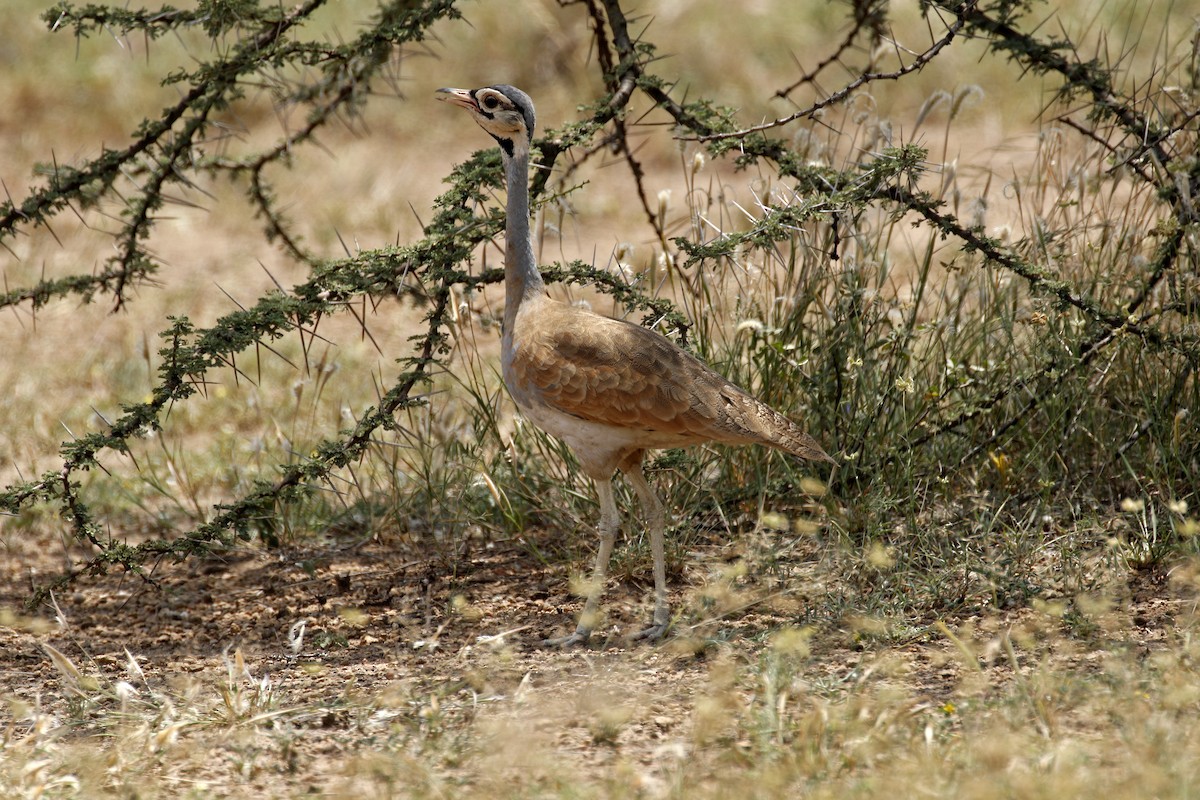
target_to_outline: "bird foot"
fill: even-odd
[[[670,627],[670,621],[664,622],[656,622],[649,627],[635,633],[631,637],[632,640],[637,641],[643,640],[652,642],[657,641],[663,637]]]
[[[578,629],[570,634],[565,636],[545,639],[541,642],[541,646],[550,648],[556,647],[564,649],[578,645],[582,646],[586,644],[590,637],[591,631],[584,629]]]

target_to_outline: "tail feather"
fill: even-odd
[[[759,414],[770,420],[770,424],[766,426],[767,444],[801,458],[816,461],[822,461],[836,464],[835,459],[828,455],[817,441],[805,432],[792,420],[774,409],[760,402]]]
[[[725,411],[717,425],[737,437],[728,441],[755,442],[770,446],[804,459],[838,463],[828,455],[817,441],[809,435],[793,420],[732,384],[726,382],[721,393],[725,401]]]

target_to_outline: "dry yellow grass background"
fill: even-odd
[[[460,650],[431,666],[407,662],[411,641],[376,659],[353,657],[363,640],[349,633],[351,663],[310,670],[269,653],[199,654],[195,674],[161,654],[142,665],[163,695],[130,695],[120,682],[141,686],[110,639],[100,661],[63,644],[63,630],[3,611],[4,643],[38,655],[44,697],[0,687],[8,706],[0,715],[0,792],[7,796],[124,797],[730,797],[1190,797],[1200,783],[1200,720],[1192,569],[1183,565],[1153,590],[1098,597],[1082,619],[1053,604],[952,624],[900,644],[873,645],[874,619],[849,620],[836,635],[804,630],[737,638],[706,650],[706,659],[669,651],[546,655],[459,639]],[[576,105],[599,92],[583,10],[547,0],[463,5],[468,22],[441,23],[427,47],[406,50],[362,117],[331,128],[275,177],[286,212],[312,248],[330,257],[416,238],[450,167],[484,144],[473,125],[432,100],[434,88],[510,81],[534,95],[542,128],[577,118]],[[183,314],[202,326],[305,274],[264,239],[238,187],[215,181],[166,209],[150,243],[162,262],[157,285],[143,287],[115,314],[108,299],[8,310],[1,325],[0,481],[7,483],[57,468],[60,442],[96,428],[150,389],[165,318]],[[369,315],[370,341],[352,319],[329,320],[314,359],[337,365],[337,380],[318,393],[319,378],[265,355],[257,386],[227,374],[201,398],[173,411],[163,438],[141,443],[137,452],[162,493],[145,503],[168,520],[203,518],[210,504],[236,495],[293,446],[332,434],[391,382],[418,312],[386,302]],[[67,31],[51,35],[37,18],[46,3],[9,0],[0,52],[0,178],[14,199],[30,188],[34,162],[76,163],[126,141],[137,123],[177,98],[158,78],[207,54],[202,38],[74,40]],[[843,31],[844,11],[836,3],[765,0],[736,4],[708,1],[644,3],[639,26],[668,58],[657,71],[755,121],[790,111],[770,95],[824,55]],[[872,111],[891,121],[896,142],[921,140],[935,163],[954,164],[968,194],[1030,165],[1045,129],[1031,114],[1047,87],[963,41],[919,75],[880,95]],[[563,214],[546,214],[543,260],[578,258],[606,265],[619,249],[635,266],[652,265],[657,252],[626,169],[601,157],[588,162]],[[93,269],[112,252],[103,213],[10,240],[0,263],[8,287]],[[1152,15],[1195,25],[1188,12],[1171,3],[1057,3],[1054,23],[1092,44],[1120,49],[1117,33],[1149,29]],[[693,144],[654,136],[642,152],[651,193],[669,190],[683,224]],[[64,524],[51,514],[0,522],[0,552],[16,582],[22,561],[59,545]],[[252,97],[226,115],[231,138],[210,145],[235,153],[272,141],[288,123],[263,97]],[[701,179],[721,195],[731,220],[768,178],[708,163]],[[932,92],[979,88],[945,140],[946,123],[917,125],[920,108]],[[370,2],[332,3],[322,17],[330,37],[347,34],[372,11]],[[929,41],[913,1],[893,5],[897,41],[918,50]],[[1020,226],[1022,211],[995,198],[988,227]],[[140,484],[107,499],[116,519],[145,492]],[[478,613],[502,631],[506,612],[483,602]],[[1129,63],[1132,75],[1157,53],[1152,46]],[[299,344],[284,340],[280,352],[300,361]],[[52,641],[67,653],[59,659],[36,648]],[[99,604],[106,584],[75,599]],[[480,254],[479,266],[501,262],[495,249]],[[472,301],[480,311],[500,301],[490,295]]]

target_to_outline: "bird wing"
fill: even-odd
[[[790,420],[754,398],[661,335],[634,324],[557,303],[545,303],[532,316],[518,321],[510,374],[523,391],[536,395],[552,408],[577,418],[678,439],[680,444],[708,440],[737,444],[760,443],[783,449],[805,458],[829,460],[819,445]]]
[[[687,377],[707,368],[660,335],[632,324],[573,309],[580,312],[561,320],[548,318],[559,314],[539,315],[516,336],[511,370],[514,381],[531,389],[546,403],[557,410],[590,421],[669,434],[687,434],[697,424]]]

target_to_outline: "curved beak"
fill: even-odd
[[[469,90],[453,88],[440,88],[436,90],[437,99],[471,110],[477,110],[476,103]]]

